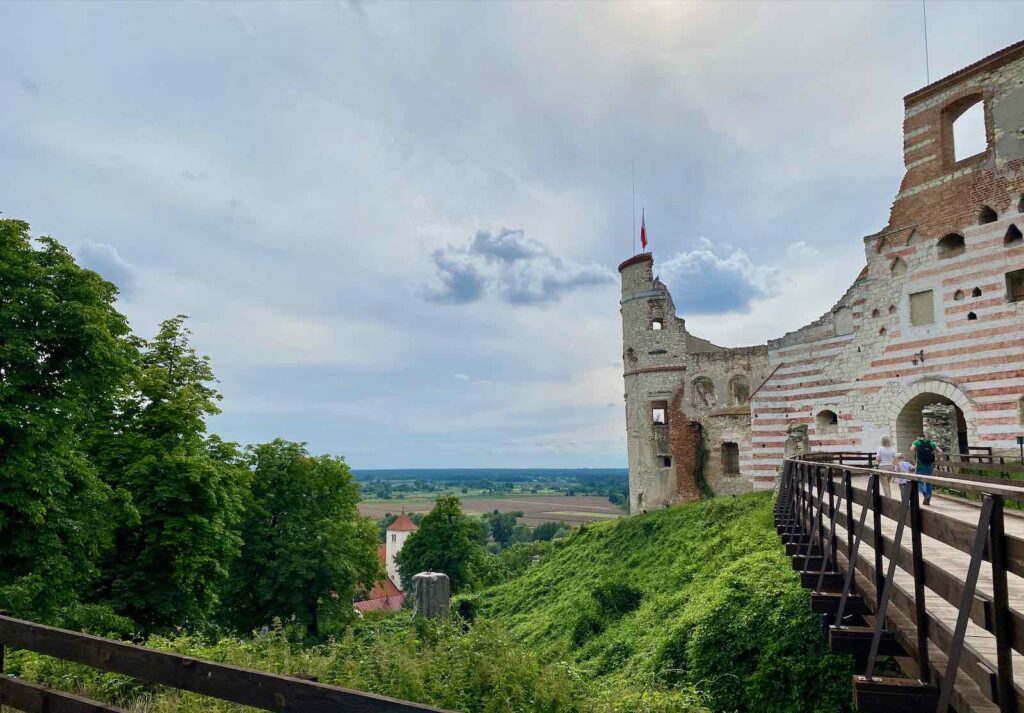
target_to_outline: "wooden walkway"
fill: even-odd
[[[956,487],[997,500],[1001,532],[989,533],[983,553],[971,567],[982,504],[936,493],[929,506],[920,505],[915,517],[911,485],[902,499],[900,489],[893,483],[893,497],[874,496],[874,480],[892,475],[834,463],[788,461],[789,483],[783,486],[777,518],[782,539],[808,587],[815,590],[811,604],[829,620],[832,649],[858,654],[863,673],[876,666],[879,652],[897,654],[901,669],[912,678],[905,680],[858,676],[855,683],[858,711],[936,711],[944,694],[953,711],[1024,712],[1024,520],[1024,516],[1002,507],[1005,499],[1024,500],[1024,488],[1001,479],[956,480]],[[844,598],[851,549],[857,551],[855,576],[849,580],[843,623],[835,621],[837,601]],[[943,692],[949,656],[958,657],[953,685]],[[919,479],[950,485],[957,473]],[[897,536],[901,541],[895,569],[889,559]],[[1003,556],[993,551],[994,537],[1005,544]],[[884,606],[884,627],[879,627],[875,614]],[[798,508],[795,513],[784,514],[789,501]],[[890,589],[887,605],[882,602],[888,580]],[[924,606],[919,611],[917,591],[921,591]],[[904,512],[904,528],[898,528],[900,511]],[[962,611],[961,636],[957,632]],[[919,623],[927,634],[919,635]],[[993,567],[993,559],[1004,562]],[[921,642],[927,650],[922,657]]]

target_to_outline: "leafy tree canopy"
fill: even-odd
[[[142,348],[135,386],[119,405],[115,428],[96,438],[96,455],[112,485],[130,492],[133,508],[118,525],[115,551],[105,560],[102,593],[121,612],[147,627],[159,628],[201,621],[213,612],[229,572],[229,565],[241,546],[238,530],[248,474],[235,445],[207,435],[205,417],[218,413],[219,393],[210,385],[215,379],[207,357],[198,355],[191,346],[183,315],[164,321],[156,337]]]
[[[112,409],[113,399],[128,377],[135,348],[126,319],[114,307],[117,289],[94,272],[79,267],[66,249],[54,240],[42,237],[34,247],[25,221],[2,219],[0,227],[0,484],[0,607],[24,615],[40,615],[71,602],[96,574],[95,562],[110,540],[112,516],[116,500],[85,454],[82,434]]]
[[[453,495],[446,495],[438,498],[432,511],[424,517],[418,530],[410,535],[396,557],[404,587],[411,591],[412,576],[420,572],[430,570],[447,574],[453,592],[463,589],[469,584],[471,567],[474,559],[483,556],[484,551],[480,543],[481,524],[462,514],[459,498]]]
[[[377,553],[378,533],[374,522],[358,513],[359,489],[342,457],[310,456],[304,444],[278,440],[248,449],[253,476],[251,497],[242,528],[244,545],[235,567],[228,615],[238,627],[251,629],[271,623],[274,617],[295,618],[306,624],[311,634],[318,634],[322,604],[337,601],[336,611],[348,615],[357,584],[373,582],[383,575]]]

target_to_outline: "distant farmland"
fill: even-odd
[[[469,514],[482,514],[496,509],[503,512],[520,511],[524,513],[521,523],[534,526],[547,521],[556,521],[577,525],[587,522],[611,520],[624,515],[624,511],[604,497],[591,495],[578,496],[556,495],[523,495],[512,497],[466,497],[461,499],[463,510]],[[367,500],[359,504],[359,511],[375,519],[382,518],[387,512],[398,513],[404,507],[407,512],[428,512],[432,507],[432,502],[417,498],[408,500],[395,499],[385,500]]]

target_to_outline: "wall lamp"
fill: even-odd
[[[924,351],[923,349],[913,355],[913,365],[918,365],[919,363],[923,364],[925,359],[924,355]]]

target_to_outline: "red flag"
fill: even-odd
[[[641,247],[645,250],[648,244],[646,233],[644,214],[642,212],[642,220],[640,237]]]

